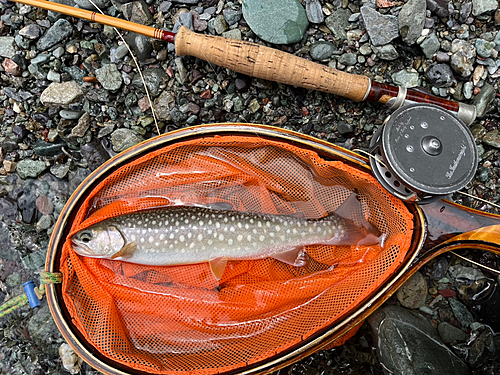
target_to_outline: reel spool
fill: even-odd
[[[377,179],[390,193],[403,200],[423,204],[437,200],[466,186],[472,179],[477,169],[478,157],[474,139],[468,127],[459,119],[440,107],[428,104],[415,104],[400,108],[394,112],[376,132],[370,144],[370,153],[377,158],[370,158],[370,165]]]

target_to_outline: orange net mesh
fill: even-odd
[[[155,374],[209,374],[236,370],[266,360],[291,348],[332,324],[337,318],[351,310],[387,279],[401,263],[410,244],[412,232],[412,216],[401,202],[386,192],[372,176],[338,161],[325,161],[315,152],[287,144],[255,137],[223,136],[178,142],[131,161],[102,180],[88,195],[73,221],[70,235],[101,220],[144,209],[182,203],[203,205],[220,202],[231,204],[234,210],[273,214],[292,214],[300,211],[308,218],[320,218],[333,211],[354,191],[362,201],[362,215],[387,236],[383,248],[379,245],[362,247],[314,245],[306,248],[311,260],[306,267],[294,267],[270,258],[248,261],[230,262],[220,282],[215,281],[208,264],[161,267],[146,266],[118,261],[81,257],[72,250],[69,240],[64,244],[61,255],[61,271],[64,275],[63,298],[74,324],[88,342],[102,355],[133,369]]]

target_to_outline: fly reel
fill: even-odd
[[[403,107],[395,111],[376,132],[370,144],[370,153],[377,158],[370,158],[370,165],[377,179],[385,189],[400,199],[421,204],[429,203],[461,189],[471,181],[477,169],[478,157],[474,139],[468,127],[460,120],[445,110],[437,106],[428,104],[416,104]]]

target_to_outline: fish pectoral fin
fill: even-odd
[[[222,277],[226,267],[228,260],[228,259],[224,257],[219,257],[221,258],[216,258],[209,261],[210,268],[214,277],[219,281]]]
[[[127,244],[126,244],[121,250],[111,256],[111,259],[115,259],[119,257],[128,258],[132,257],[137,248],[137,244],[135,242],[131,242]]]
[[[295,248],[273,255],[272,257],[287,264],[297,267],[302,267],[306,266],[309,262],[309,256],[303,247],[295,247]]]

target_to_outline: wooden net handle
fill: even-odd
[[[175,49],[178,56],[190,55],[237,72],[263,79],[325,92],[351,99],[358,102],[363,100],[370,88],[370,81],[368,77],[355,75],[339,71],[278,50],[248,42],[209,35],[196,34],[183,25],[178,32],[175,38]]]

